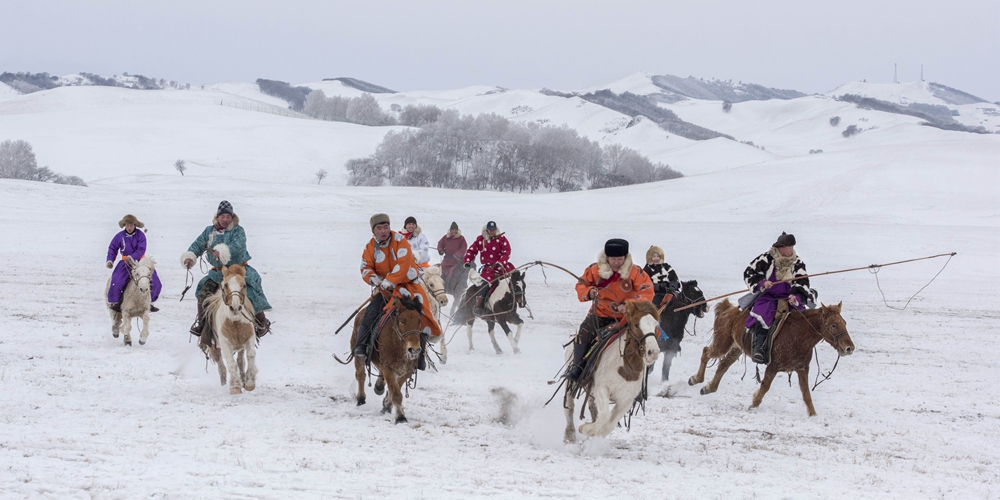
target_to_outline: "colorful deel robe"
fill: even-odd
[[[421,326],[424,332],[436,337],[441,335],[441,328],[432,316],[430,304],[423,287],[418,280],[421,274],[420,269],[415,260],[413,251],[409,243],[402,233],[391,231],[386,243],[380,245],[373,237],[366,246],[363,252],[360,270],[363,281],[371,286],[373,277],[377,276],[393,284],[392,292],[393,296],[415,298],[423,305],[422,311],[423,321]],[[391,300],[386,307],[390,307]]]
[[[247,264],[251,258],[246,247],[246,237],[243,227],[239,225],[239,219],[235,214],[231,223],[225,228],[219,228],[217,216],[213,218],[212,225],[206,227],[181,257],[181,265],[187,259],[196,260],[199,256],[203,255],[212,267],[206,276],[199,282],[196,293],[210,280],[221,285],[222,275],[221,270],[223,266],[238,264],[244,265],[246,272],[245,281],[248,289],[247,296],[253,305],[255,312],[262,312],[272,309],[262,290],[261,278],[258,272],[251,266]],[[219,251],[219,259],[214,256],[213,251]]]
[[[116,234],[109,245],[107,256],[107,262],[114,262],[120,254],[123,259],[127,256],[131,257],[137,265],[145,254],[147,246],[146,238],[143,232],[137,229],[131,234],[123,230]],[[116,303],[120,302],[124,288],[131,278],[131,271],[128,265],[124,260],[119,260],[114,269],[107,297],[108,303]],[[151,302],[155,302],[162,289],[162,284],[155,269],[150,282]]]

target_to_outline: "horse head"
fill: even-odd
[[[131,278],[141,293],[146,294],[150,293],[151,280],[155,265],[155,260],[151,257],[143,257],[131,270]]]
[[[423,274],[423,280],[428,291],[441,306],[446,306],[448,303],[448,298],[445,291],[445,284],[442,275],[442,269],[438,266],[432,266],[424,269]]]
[[[244,302],[246,298],[246,285],[245,281],[246,269],[241,265],[235,264],[230,266],[224,266],[222,270],[223,274],[222,287],[222,298],[224,302],[229,308],[233,315],[240,315],[244,309]]]
[[[696,279],[682,283],[681,295],[683,298],[684,305],[700,302],[704,302],[706,298],[703,292],[698,286]],[[703,318],[708,311],[708,307],[707,303],[704,303],[691,309],[691,311],[697,318]]]
[[[847,330],[846,323],[841,314],[842,306],[842,302],[834,306],[821,306],[822,324],[820,333],[823,339],[838,351],[839,355],[844,356],[853,354],[855,346]]]
[[[395,299],[397,315],[395,326],[399,337],[403,343],[407,358],[412,361],[418,359],[422,352],[420,341],[423,305],[419,300],[408,297],[399,297]]]
[[[629,334],[635,340],[639,341],[643,352],[643,361],[646,366],[651,365],[656,362],[660,352],[656,339],[657,335],[656,330],[659,325],[659,313],[656,307],[649,301],[625,301],[626,310],[625,315],[628,325]]]
[[[519,270],[515,270],[511,275],[511,287],[515,303],[517,307],[523,308],[527,307],[526,298],[526,283],[524,279],[524,274]]]

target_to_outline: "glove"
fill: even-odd
[[[443,256],[444,255],[444,251],[442,250],[438,250],[439,254],[439,255]]]
[[[378,286],[383,282],[383,278],[379,277],[381,276],[373,275],[369,280],[370,284],[377,287]]]
[[[184,263],[184,264],[187,269],[191,269],[193,267],[194,263],[195,262],[191,259],[186,259]]]
[[[113,262],[111,261],[107,261],[106,266],[108,269],[112,269],[113,267]]]
[[[394,287],[393,283],[387,280],[382,280],[379,286],[387,291],[391,291]]]
[[[474,265],[470,262],[468,262],[464,264],[464,267],[467,269],[471,269],[473,266]]]

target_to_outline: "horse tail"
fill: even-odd
[[[728,299],[725,299],[719,303],[715,307],[715,312],[716,316],[717,316],[727,311],[733,307],[731,303],[730,303]]]

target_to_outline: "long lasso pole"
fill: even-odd
[[[867,266],[813,274],[809,274],[776,282],[774,284],[790,282],[807,278],[850,272],[854,271],[876,269],[906,263],[930,259],[947,256],[951,257],[957,254],[957,252],[952,252],[923,257],[882,264],[874,264]],[[737,291],[711,298],[675,309],[674,313],[730,296],[742,293],[747,293],[747,289]]]

